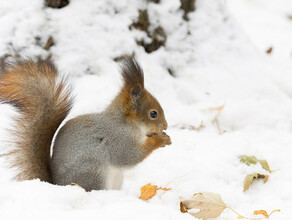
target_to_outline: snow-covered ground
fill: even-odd
[[[273,214],[269,219],[289,220],[292,215],[292,21],[292,0],[196,0],[196,11],[189,14],[189,21],[184,20],[179,0],[163,0],[158,4],[134,0],[82,0],[71,0],[69,5],[61,9],[45,8],[41,0],[19,1],[0,0],[0,55],[19,53],[23,55],[46,57],[51,53],[61,72],[70,75],[70,80],[75,87],[76,101],[70,117],[85,113],[102,111],[122,86],[117,64],[113,59],[121,55],[135,52],[136,57],[144,68],[146,88],[159,100],[164,109],[169,125],[168,133],[171,137],[173,144],[156,151],[135,168],[126,172],[124,183],[120,191],[97,191],[87,192],[76,186],[56,186],[36,180],[32,181],[16,182],[9,180],[14,172],[6,167],[1,159],[0,174],[0,219],[179,219],[195,219],[190,215],[179,211],[179,197],[188,197],[198,192],[213,192],[221,195],[224,202],[243,215],[251,217],[254,210],[264,209],[269,212],[275,209],[282,210]],[[149,54],[141,47],[136,44],[136,40],[148,38],[144,32],[128,28],[138,15],[138,9],[147,9],[152,29],[162,26],[167,36],[166,46]],[[258,165],[247,166],[239,162],[238,155],[252,155],[268,161],[273,171],[267,183],[257,179],[247,192],[243,192],[243,182],[246,175],[255,172],[269,174]],[[9,134],[5,129],[10,123],[9,117],[15,111],[9,106],[0,104],[0,139],[1,151],[5,151],[9,145]],[[162,192],[147,202],[138,199],[141,187],[149,182],[156,185],[170,187],[172,191]],[[44,44],[49,36],[53,36],[55,43],[48,52],[40,46]],[[226,209],[218,219],[236,219],[237,215]],[[265,52],[271,47],[273,48],[270,54]],[[168,68],[173,72],[174,77],[168,73]],[[197,131],[202,123],[204,128]],[[223,107],[221,112],[217,107]]]

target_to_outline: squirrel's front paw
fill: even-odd
[[[171,140],[169,136],[164,132],[158,132],[160,133],[155,132],[151,132],[153,133],[147,134],[148,138],[145,144],[145,147],[149,148],[154,149],[161,147],[163,147],[171,144]]]
[[[156,135],[160,138],[161,138],[161,147],[163,147],[167,145],[170,145],[171,144],[171,140],[169,136],[164,132],[162,132]]]

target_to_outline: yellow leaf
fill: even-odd
[[[249,166],[251,164],[255,164],[259,162],[263,169],[264,169],[271,173],[272,172],[267,161],[265,160],[260,160],[258,159],[254,156],[241,155],[239,158],[240,160],[240,162],[244,163]]]
[[[145,200],[145,201],[150,199],[154,196],[156,195],[157,191],[157,190],[161,190],[166,191],[170,190],[172,189],[168,188],[163,187],[165,188],[159,187],[158,189],[158,186],[154,185],[152,185],[149,183],[141,187],[140,192],[141,190],[141,197],[140,195],[139,199],[144,200]]]
[[[181,201],[184,209],[186,210],[193,209],[200,209],[200,211],[192,215],[197,218],[201,218],[205,220],[209,218],[215,218],[219,216],[227,206],[226,205],[222,200],[221,196],[215,193],[205,192],[201,193],[194,194],[191,198]]]
[[[244,191],[248,190],[250,186],[253,182],[254,179],[262,178],[264,179],[264,183],[266,183],[268,181],[269,177],[269,175],[267,175],[256,173],[252,173],[254,174],[250,174],[245,177],[244,183],[244,187],[243,191]]]
[[[260,165],[261,163],[262,168],[266,170],[271,173],[272,171],[270,169],[268,162],[265,160],[259,160]]]
[[[151,198],[155,195],[156,195],[157,191],[157,186],[153,185],[152,185],[149,183],[141,187],[140,192],[141,190],[141,196],[138,198],[142,200],[147,200]]]
[[[239,158],[240,160],[240,162],[244,163],[249,166],[251,164],[256,164],[258,161],[256,157],[254,156],[241,155]]]
[[[265,217],[269,217],[268,213],[264,210],[258,210],[254,211],[255,216],[256,215],[261,214],[265,216]]]

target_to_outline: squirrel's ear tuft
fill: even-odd
[[[124,83],[124,84],[127,88],[131,90],[132,95],[136,96],[141,94],[144,89],[144,74],[142,69],[138,62],[133,58],[129,56],[124,56],[122,60],[121,71],[123,77]]]

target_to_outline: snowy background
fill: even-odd
[[[169,126],[167,133],[171,136],[173,144],[156,151],[135,168],[126,172],[124,183],[120,191],[93,191],[88,193],[76,186],[56,186],[38,181],[15,182],[10,180],[13,171],[6,168],[3,159],[0,165],[0,219],[147,219],[196,219],[192,216],[179,210],[180,197],[189,197],[198,192],[212,192],[220,194],[224,202],[243,215],[251,217],[254,210],[264,209],[269,212],[277,208],[282,211],[273,214],[270,219],[289,220],[292,215],[292,16],[292,0],[196,0],[196,10],[188,14],[188,21],[184,20],[179,0],[161,0],[159,4],[147,2],[143,0],[71,0],[69,5],[60,9],[45,7],[42,0],[0,0],[0,56],[5,57],[18,55],[52,57],[62,74],[68,75],[75,89],[76,102],[69,117],[91,112],[98,112],[103,110],[119,90],[121,83],[117,62],[113,59],[125,54],[134,54],[144,68],[146,88],[159,100],[164,109]],[[149,33],[161,26],[167,37],[165,45],[149,54],[136,42],[143,41],[147,43],[152,41],[144,31],[129,27],[138,19],[139,10],[147,10],[149,18]],[[247,166],[239,162],[238,155],[252,155],[268,161],[273,172],[265,185],[262,180],[255,181],[248,191],[243,192],[243,182],[246,175],[255,172],[270,174],[258,165]],[[15,113],[11,106],[1,104],[0,109],[0,148],[3,152],[9,148],[9,134],[6,130],[10,123],[9,116]],[[148,183],[169,187],[172,191],[160,192],[148,202],[137,199],[140,195],[140,187]],[[226,209],[217,219],[236,219],[237,215]],[[42,49],[50,35],[54,38],[54,45],[47,50]],[[271,53],[265,52],[271,48]]]

